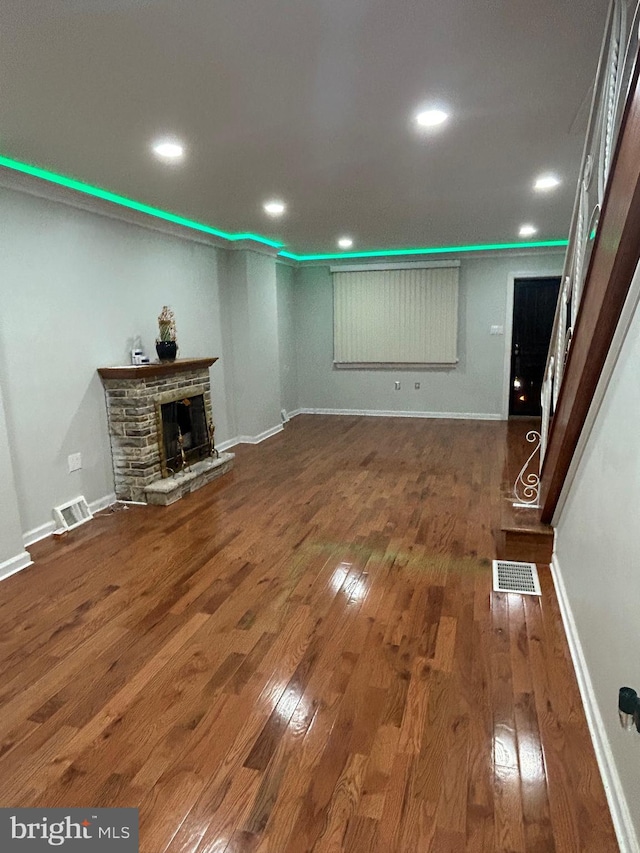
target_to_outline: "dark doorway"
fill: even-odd
[[[514,290],[513,331],[512,336],[509,415],[541,416],[541,390],[560,284],[560,277],[515,278]]]

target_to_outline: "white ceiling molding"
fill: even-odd
[[[239,248],[238,244],[213,235],[202,232],[128,208],[122,207],[116,204],[94,196],[87,195],[78,191],[0,166],[0,187],[10,190],[30,195],[77,209],[178,238],[218,248]],[[262,250],[271,248],[257,244]],[[253,241],[242,241],[243,245]]]
[[[272,257],[278,256],[280,249],[249,239],[242,239],[244,240],[228,241],[225,248],[232,250],[250,251]]]

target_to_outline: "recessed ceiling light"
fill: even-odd
[[[268,215],[275,217],[283,215],[286,209],[286,205],[282,201],[278,200],[272,200],[264,203],[263,208]]]
[[[184,145],[177,140],[173,139],[162,139],[157,141],[153,144],[152,149],[155,155],[160,158],[167,161],[177,161],[182,159],[184,155]]]
[[[520,227],[519,232],[519,237],[529,237],[535,235],[537,232],[537,228],[530,224],[525,224]]]
[[[344,237],[339,238],[337,242],[339,248],[344,249],[349,249],[353,247],[353,242],[354,242],[352,238],[347,236],[342,236]]]
[[[547,191],[556,188],[561,182],[557,176],[553,174],[544,174],[537,178],[534,184],[534,189],[538,191]]]
[[[415,114],[415,121],[420,128],[433,128],[441,125],[446,122],[449,117],[449,115],[445,110],[433,108],[431,109],[422,110]]]

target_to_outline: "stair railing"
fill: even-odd
[[[598,228],[600,213],[610,174],[613,154],[620,129],[631,76],[638,50],[640,17],[640,0],[611,0],[594,88],[590,115],[570,229],[569,239],[542,388],[542,417],[540,451],[540,472],[544,461],[551,423],[562,385],[565,364],[580,317],[580,305],[590,258]]]

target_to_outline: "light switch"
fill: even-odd
[[[504,335],[504,326],[500,325],[492,325],[490,330],[490,334],[493,335],[498,335],[496,336]]]

